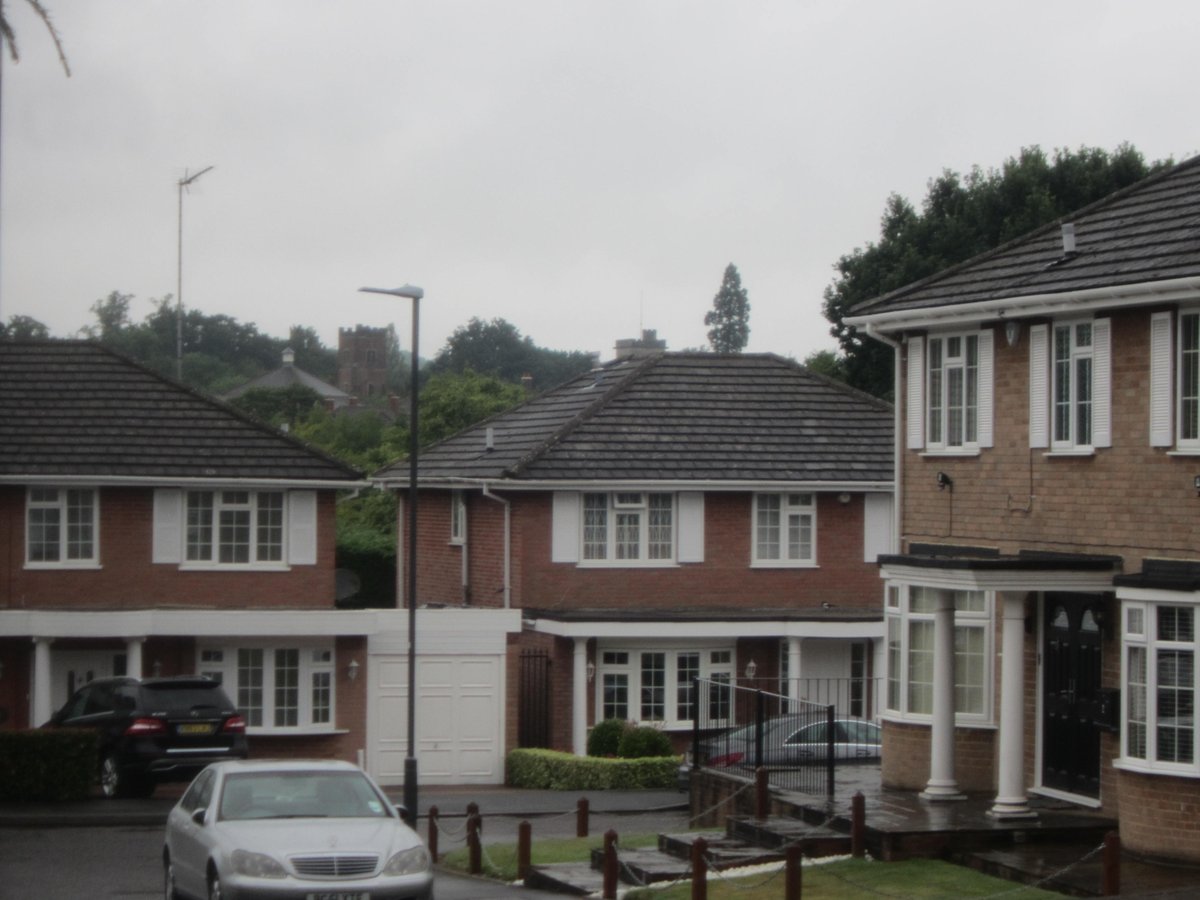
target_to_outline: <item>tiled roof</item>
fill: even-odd
[[[349,403],[350,395],[336,387],[297,367],[293,364],[286,364],[234,388],[221,395],[221,400],[230,400],[241,396],[252,390],[261,389],[284,389],[297,385],[314,390],[319,396],[338,402]]]
[[[258,423],[213,400],[158,375],[94,343],[77,341],[0,342],[0,478],[73,476],[98,478],[311,480],[354,482],[362,477],[355,469],[267,426]]]
[[[667,353],[615,361],[421,452],[419,477],[424,480],[503,479],[514,481],[630,481],[799,482],[816,483],[892,481],[892,406],[774,355],[717,355],[701,353]],[[407,483],[408,463],[398,462],[376,474],[390,482]]]
[[[941,307],[979,302],[1157,282],[1200,275],[1200,157],[1196,157],[1135,184],[1012,242],[927,278],[854,307],[853,316]],[[1075,227],[1076,254],[1064,255],[1061,228],[1067,222]]]

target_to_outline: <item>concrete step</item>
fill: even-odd
[[[603,878],[601,872],[592,868],[588,863],[558,863],[532,866],[524,881],[525,886],[545,891],[575,896],[599,895],[603,888]]]

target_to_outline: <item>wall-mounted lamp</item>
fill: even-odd
[[[356,659],[352,659],[347,668],[347,674],[350,681],[355,681],[358,675],[360,664]]]
[[[745,675],[748,680],[751,680],[755,678],[757,671],[757,664],[752,658],[747,664],[745,670]]]
[[[944,472],[943,471],[939,471],[936,476],[936,483],[939,490],[944,490],[948,489],[953,493],[953,479]]]
[[[849,504],[851,499],[851,495],[847,492],[843,492],[838,495],[838,502],[844,505]]]
[[[590,683],[594,681],[596,669],[594,662],[589,661],[586,666],[586,673],[587,681]]]
[[[1004,330],[1006,342],[1009,347],[1014,347],[1018,344],[1020,336],[1020,323],[1015,320],[1006,320]]]
[[[152,665],[152,673],[153,677],[160,677],[162,672],[162,665],[161,661],[156,659]]]
[[[1196,475],[1194,478],[1194,486],[1196,490],[1198,495],[1200,495],[1200,475]]]

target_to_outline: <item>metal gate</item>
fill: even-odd
[[[548,652],[527,650],[521,652],[520,661],[518,710],[518,746],[525,748],[547,748],[551,747],[550,694],[549,672],[551,661]]]

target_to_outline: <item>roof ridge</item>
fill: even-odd
[[[1079,208],[1068,212],[1032,230],[1017,236],[1001,244],[947,267],[943,268],[915,281],[908,283],[851,307],[849,313],[865,315],[868,307],[873,308],[886,305],[899,298],[929,286],[1025,243],[1030,243],[1067,223],[1076,221],[1085,215],[1090,215],[1104,207],[1125,199],[1128,195],[1147,188],[1192,166],[1200,165],[1200,154],[1172,166],[1168,166]]]
[[[608,389],[521,457],[504,471],[504,477],[516,477],[554,446],[596,415],[616,396],[625,391],[643,375],[648,369],[652,368],[663,358],[661,354],[655,354],[647,357]],[[613,366],[626,360],[616,360],[608,365]]]

